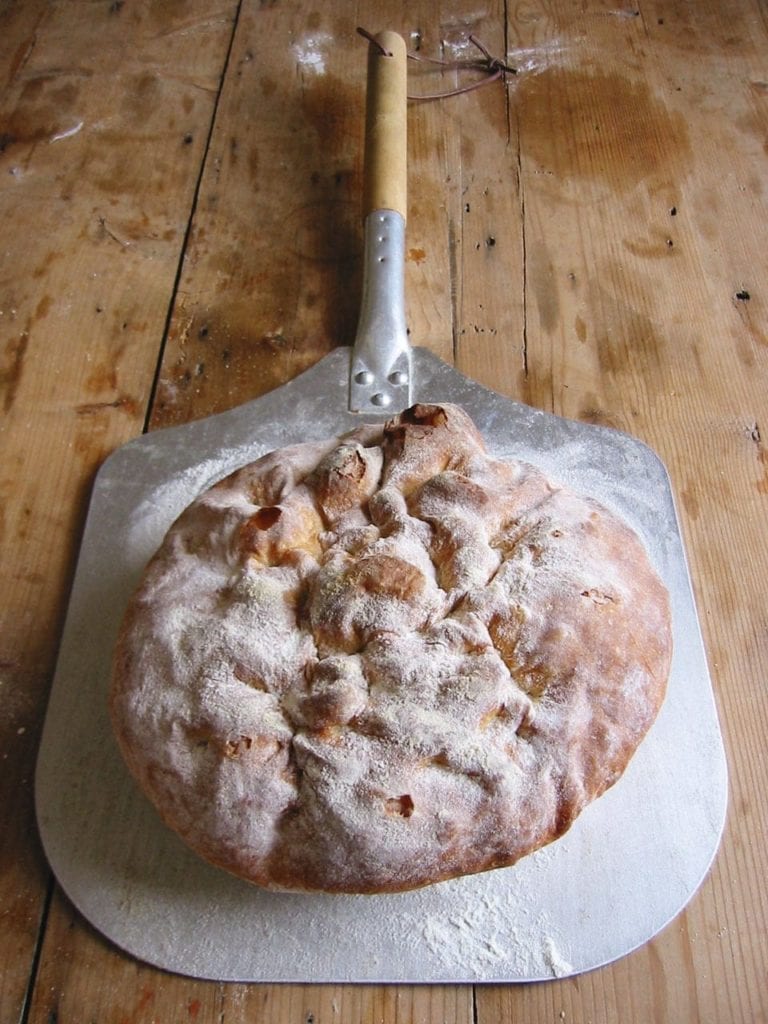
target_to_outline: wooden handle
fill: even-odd
[[[407,59],[405,42],[401,36],[391,31],[383,31],[375,37],[380,46],[370,42],[369,47],[366,109],[364,217],[375,210],[383,209],[394,210],[406,218],[407,208]]]

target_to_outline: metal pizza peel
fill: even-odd
[[[726,813],[727,770],[714,700],[669,478],[657,456],[641,442],[614,430],[567,420],[508,399],[477,384],[422,348],[410,348],[405,325],[403,282],[405,187],[405,44],[395,33],[383,33],[370,45],[366,156],[365,272],[360,326],[354,349],[338,348],[302,375],[259,399],[210,418],[141,436],[110,455],[95,481],[39,754],[36,778],[37,815],[44,848],[60,886],[85,918],[114,944],[141,960],[180,974],[217,980],[316,982],[521,982],[573,975],[615,960],[649,940],[679,913],[702,883],[718,848]],[[584,811],[566,836],[513,866],[403,894],[372,896],[282,894],[263,891],[204,863],[167,829],[129,776],[112,737],[106,704],[112,651],[125,606],[147,562],[178,514],[203,490],[238,467],[284,445],[331,437],[414,402],[456,402],[473,418],[494,456],[532,462],[553,478],[604,503],[637,530],[671,594],[675,648],[667,698],[654,725],[617,785]]]

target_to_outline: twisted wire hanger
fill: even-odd
[[[472,70],[484,72],[485,77],[480,79],[441,93],[423,94],[408,94],[408,98],[415,101],[430,101],[456,96],[484,86],[500,79],[506,82],[507,76],[517,74],[517,69],[491,54],[488,49],[471,33],[468,40],[483,54],[483,59],[449,61],[427,57],[408,51],[407,57],[412,61],[436,65],[445,70],[455,70],[459,71]],[[382,43],[364,28],[358,27],[357,32],[378,48],[386,56],[392,56]]]

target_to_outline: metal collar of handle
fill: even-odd
[[[379,414],[401,411],[411,404],[412,382],[411,348],[406,325],[404,291],[405,221],[401,214],[391,210],[375,210],[366,216],[365,225],[363,291],[357,331],[352,354],[349,393],[349,409],[353,412]]]

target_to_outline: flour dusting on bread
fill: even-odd
[[[552,482],[532,465],[491,459],[471,419],[456,405],[419,405],[379,427],[371,425],[342,438],[283,449],[237,471],[199,497],[178,519],[148,567],[126,613],[115,656],[111,698],[113,725],[128,765],[167,823],[210,862],[267,888],[371,893],[412,889],[448,878],[508,865],[563,834],[583,808],[619,778],[663,701],[671,655],[669,598],[635,533],[607,509]]]

